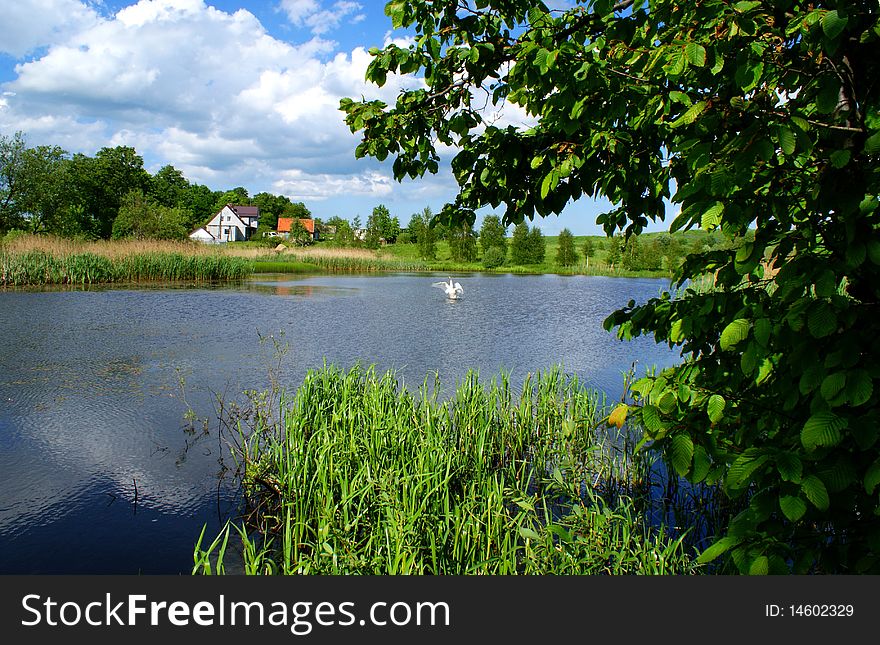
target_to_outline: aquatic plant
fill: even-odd
[[[240,538],[244,570],[249,573],[353,574],[690,573],[695,568],[683,541],[649,525],[638,506],[649,498],[650,462],[631,452],[632,439],[606,423],[604,400],[558,368],[529,376],[517,393],[504,374],[485,387],[476,373],[468,373],[449,398],[442,398],[439,379],[427,380],[413,393],[392,375],[357,366],[347,371],[328,365],[308,372],[295,394],[253,395],[251,411],[238,423],[234,443],[247,503],[241,523],[230,523],[210,545],[203,546],[204,531],[194,550],[194,573],[222,573],[226,569],[221,554],[233,530]]]

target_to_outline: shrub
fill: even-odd
[[[505,260],[505,255],[500,247],[492,246],[483,254],[483,264],[485,268],[490,269],[496,268],[502,266]]]

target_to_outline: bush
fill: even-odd
[[[492,246],[483,254],[483,264],[485,268],[490,269],[496,268],[502,266],[505,261],[505,255],[501,249],[496,246]]]

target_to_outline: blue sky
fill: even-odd
[[[364,82],[368,48],[407,38],[405,33],[392,33],[382,0],[139,0],[18,0],[0,3],[0,22],[5,28],[0,44],[0,134],[25,133],[29,145],[56,144],[69,151],[93,154],[103,146],[128,145],[138,149],[151,173],[168,163],[183,171],[187,178],[217,190],[243,186],[252,194],[265,191],[303,201],[316,216],[326,219],[335,215],[364,220],[375,205],[385,204],[405,225],[412,214],[429,205],[435,212],[455,195],[455,183],[448,171],[417,181],[394,182],[390,161],[356,160],[353,153],[359,139],[347,129],[337,108],[340,97],[368,97],[392,102],[400,89],[419,83],[414,78],[393,78],[381,89]],[[576,234],[600,234],[594,218],[605,207],[586,199],[570,205],[561,216],[536,221],[548,236],[566,227]],[[525,114],[504,114],[510,122],[524,122]]]

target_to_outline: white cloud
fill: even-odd
[[[273,38],[254,15],[243,9],[231,14],[206,5],[202,0],[141,0],[111,16],[99,18],[49,45],[44,54],[16,65],[16,79],[4,85],[0,107],[0,132],[25,131],[31,145],[58,144],[73,152],[93,153],[104,145],[132,145],[143,155],[151,171],[169,162],[182,170],[188,178],[217,188],[242,185],[256,192],[280,187],[299,199],[318,198],[333,191],[364,195],[387,195],[391,189],[390,179],[378,173],[378,162],[354,159],[356,142],[337,107],[342,96],[379,98],[392,103],[401,87],[419,84],[417,79],[391,77],[382,89],[365,82],[364,73],[372,57],[361,47],[326,58],[334,44],[306,32],[306,41],[296,45]],[[348,11],[357,3],[336,3],[335,10]],[[319,13],[300,3],[306,19]]]
[[[49,44],[61,42],[70,36],[97,23],[100,17],[91,7],[77,0],[17,0],[0,3],[0,22],[3,26],[3,36],[0,40],[0,52],[19,58]]]
[[[326,174],[318,175],[308,175],[299,170],[290,170],[283,173],[281,178],[274,183],[275,190],[283,194],[294,195],[303,200],[323,200],[343,193],[356,196],[366,196],[380,198],[390,195],[393,189],[392,179],[385,175],[376,171],[370,171],[356,175],[346,175],[342,176]]]
[[[316,35],[324,34],[336,28],[345,18],[350,16],[350,21],[354,23],[362,21],[366,16],[358,12],[362,9],[361,3],[350,0],[337,0],[328,9],[323,8],[323,3],[319,0],[282,0],[281,8],[287,15],[291,23],[297,26],[306,26]]]

